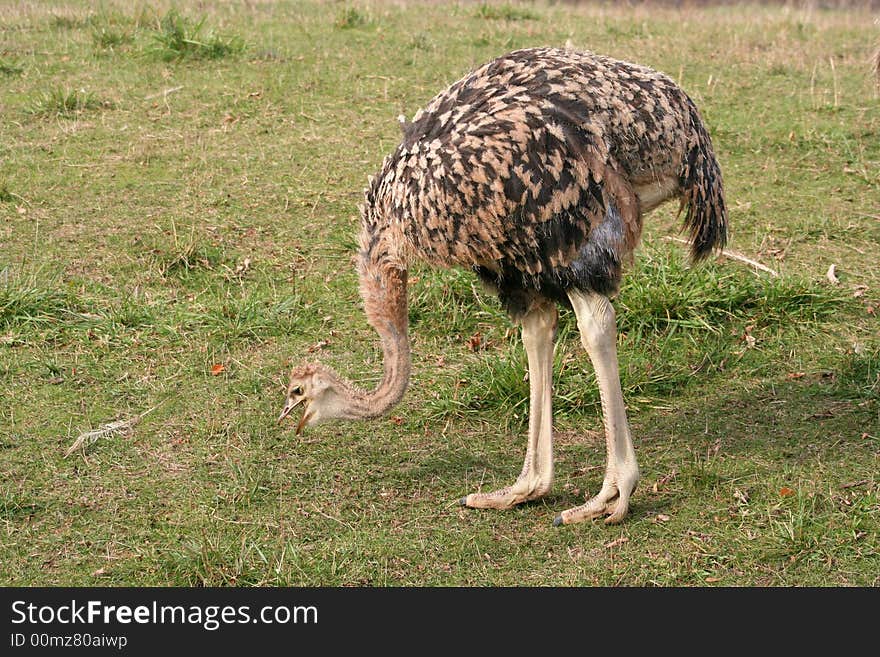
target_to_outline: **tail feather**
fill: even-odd
[[[727,214],[721,170],[713,150],[710,138],[695,108],[692,105],[692,120],[696,133],[696,138],[689,149],[680,174],[681,186],[683,192],[681,201],[684,212],[684,228],[689,232],[692,260],[698,261],[706,257],[715,248],[722,249],[727,240]]]

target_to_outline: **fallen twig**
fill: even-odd
[[[764,265],[733,250],[722,249],[721,254],[731,259],[746,263],[775,277],[779,275],[776,271]],[[662,238],[668,241],[673,241],[685,244],[690,244],[690,241],[684,239],[670,236]]]
[[[183,85],[175,87],[168,88],[160,92],[155,93],[145,96],[144,100],[149,100],[160,97],[167,98],[167,96],[181,90],[185,87]]]

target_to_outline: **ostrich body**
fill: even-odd
[[[601,491],[584,505],[561,512],[556,525],[604,516],[613,523],[625,517],[639,473],[619,380],[614,309],[609,300],[618,290],[623,268],[639,241],[643,215],[668,199],[680,198],[695,260],[726,242],[726,217],[721,174],[706,129],[692,101],[670,78],[649,68],[585,52],[544,48],[514,51],[480,67],[439,94],[404,127],[404,139],[365,189],[358,269],[366,316],[382,342],[384,374],[376,389],[364,392],[319,363],[293,368],[281,420],[300,404],[305,406],[296,432],[325,420],[373,418],[383,415],[405,394],[410,374],[407,304],[407,262],[417,258],[439,266],[467,267],[496,291],[504,308],[521,327],[528,363],[530,393],[528,443],[522,472],[512,485],[493,492],[473,492],[460,500],[466,507],[503,509],[547,495],[553,480],[552,431],[552,357],[559,302],[573,308],[583,343],[597,374],[607,448],[606,471]]]

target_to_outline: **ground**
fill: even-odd
[[[0,11],[0,396],[0,581],[8,585],[616,585],[877,585],[880,349],[876,318],[880,292],[880,101],[870,62],[878,31],[864,10],[709,7],[699,9],[530,3],[284,2],[149,4],[68,2],[7,4]],[[552,527],[554,515],[599,489],[605,461],[596,388],[570,313],[562,313],[556,359],[557,482],[548,499],[506,512],[473,512],[457,505],[463,493],[510,484],[522,464],[528,389],[518,332],[469,273],[418,268],[410,275],[414,373],[410,391],[390,417],[368,423],[319,427],[300,437],[277,423],[290,364],[317,357],[369,386],[378,380],[380,353],[361,312],[352,261],[361,189],[401,136],[397,123],[469,69],[508,50],[537,44],[583,48],[663,69],[684,87],[704,115],[725,175],[733,254],[690,269],[672,204],[648,217],[643,241],[617,301],[621,370],[642,476],[626,523]],[[70,452],[78,436],[122,423]]]

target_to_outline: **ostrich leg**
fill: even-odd
[[[565,511],[555,519],[554,524],[568,524],[607,515],[606,523],[618,523],[627,515],[630,496],[638,482],[639,472],[626,414],[619,377],[616,342],[615,312],[608,298],[600,294],[570,290],[568,294],[575,312],[582,341],[594,366],[599,387],[605,432],[607,459],[606,471],[602,487],[598,494],[583,505]]]
[[[582,342],[595,368],[602,405],[602,419],[605,425],[605,442],[607,463],[602,488],[597,495],[585,504],[562,512],[554,521],[555,525],[568,524],[607,515],[606,523],[621,522],[629,509],[629,499],[639,480],[639,469],[629,430],[617,366],[617,329],[615,325],[614,308],[608,298],[600,294],[569,290],[568,295],[576,316]]]
[[[547,494],[551,488],[553,476],[552,435],[552,384],[553,344],[557,320],[557,311],[553,303],[544,303],[531,310],[522,320],[522,337],[528,360],[530,393],[528,445],[522,471],[513,485],[490,493],[472,493],[461,499],[462,505],[474,508],[506,509],[520,503],[540,498]]]

